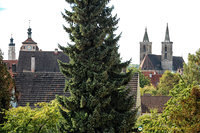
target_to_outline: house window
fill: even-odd
[[[33,49],[35,49],[35,46],[33,46]]]

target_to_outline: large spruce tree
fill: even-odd
[[[119,47],[117,43],[120,37],[114,34],[117,28],[117,24],[119,20],[116,15],[114,17],[111,13],[114,7],[109,7],[108,4],[111,0],[65,0],[70,4],[71,10],[67,10],[62,14],[64,18],[70,26],[64,28],[73,43],[65,47],[59,46],[70,58],[70,63],[59,62],[61,71],[69,79],[66,83],[65,91],[69,91],[71,95],[70,97],[57,97],[61,106],[60,110],[65,121],[60,122],[60,132],[75,132],[79,133],[83,132],[94,133],[125,133],[130,132],[135,122],[136,110],[133,110],[134,101],[129,89],[126,86],[131,77],[131,72],[125,73],[121,72],[123,68],[129,65],[130,61],[122,63],[118,51]]]

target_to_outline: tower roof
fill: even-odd
[[[169,33],[168,22],[167,24],[165,36],[165,40],[163,41],[167,42],[170,42],[170,38]]]
[[[145,32],[143,40],[143,42],[149,42],[148,33],[147,32],[147,28],[145,28]]]
[[[24,44],[37,44],[37,43],[33,41],[31,37],[32,31],[32,30],[29,26],[28,30],[27,35],[28,33],[28,39],[21,43]]]
[[[11,38],[10,41],[9,46],[15,46],[15,43],[13,43],[14,38],[13,40],[12,36],[11,34]]]

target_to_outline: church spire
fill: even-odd
[[[167,24],[165,36],[165,42],[170,42],[170,38],[169,34],[168,23]]]
[[[143,42],[149,42],[148,33],[147,32],[147,28],[145,28],[145,32],[143,40]]]

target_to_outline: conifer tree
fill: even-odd
[[[61,105],[60,111],[65,120],[65,121],[60,122],[60,132],[93,133],[126,133],[131,132],[131,128],[134,126],[135,120],[136,110],[133,110],[134,101],[129,89],[126,86],[132,76],[131,71],[127,73],[122,73],[121,70],[129,65],[130,61],[125,62],[121,62],[118,50],[119,47],[117,43],[121,35],[115,35],[114,33],[117,29],[117,24],[119,20],[116,14],[114,17],[111,13],[114,8],[107,5],[111,0],[66,0],[66,2],[70,4],[71,10],[67,10],[62,14],[64,18],[68,23],[69,27],[63,27],[68,34],[73,44],[68,44],[68,47],[59,46],[70,58],[70,63],[64,63],[59,61],[60,69],[69,80],[66,82],[65,91],[69,91],[71,95],[70,97],[57,97]]]
[[[3,123],[5,119],[3,118],[4,116],[4,111],[8,109],[9,109],[10,105],[11,97],[11,90],[13,87],[13,81],[8,71],[7,72],[7,68],[4,62],[3,61],[3,55],[1,51],[1,48],[0,51],[0,124],[2,124]]]

